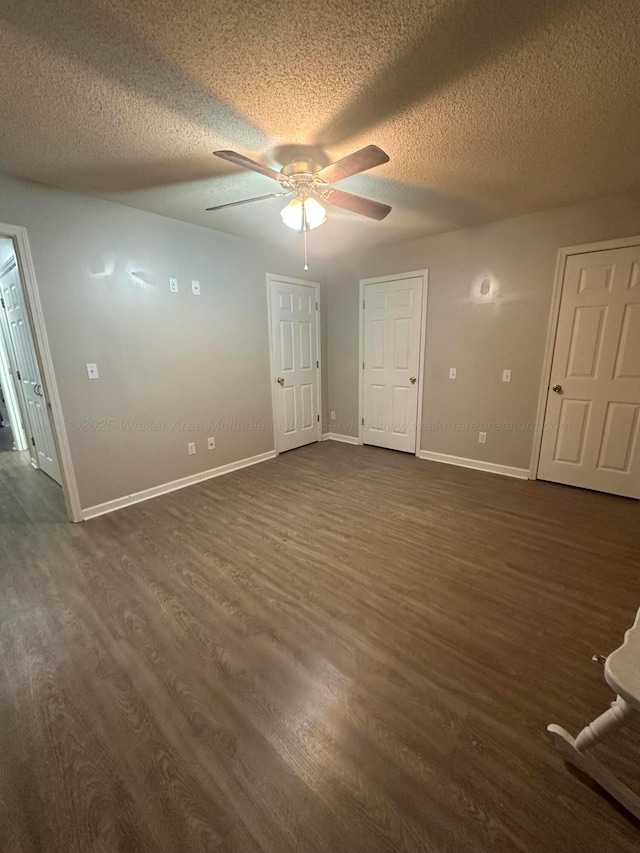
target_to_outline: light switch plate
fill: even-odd
[[[453,367],[449,369],[449,379],[454,380],[457,378],[457,368]]]
[[[216,445],[215,444],[215,437],[209,437],[207,440],[207,449],[210,450],[214,450]]]
[[[330,414],[330,419],[331,421],[335,421],[336,417],[336,415],[335,411],[331,411]]]
[[[510,382],[511,380],[511,369],[504,369],[503,372],[502,377],[502,381],[505,382]]]
[[[173,278],[170,278],[169,281],[170,291],[176,293],[178,292],[178,283],[177,279]]]
[[[193,456],[196,452],[196,447],[195,442],[189,442],[188,445],[188,454]]]
[[[195,280],[192,280],[191,285],[192,283],[192,291],[193,295],[200,295],[201,291],[200,286],[200,282]]]
[[[478,441],[482,444],[486,444],[487,438],[487,433],[485,432],[479,432],[479,436]]]
[[[86,363],[86,367],[88,378],[91,380],[99,378],[98,366],[94,363]]]

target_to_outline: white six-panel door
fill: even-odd
[[[17,267],[15,265],[0,278],[0,293],[2,297],[12,351],[9,353],[13,371],[17,379],[18,390],[24,403],[26,426],[34,443],[30,449],[37,465],[56,482],[62,482],[40,374],[30,330],[27,319]]]
[[[568,256],[566,263],[538,474],[538,478],[640,499],[640,246]]]
[[[417,449],[418,401],[423,309],[423,277],[398,278],[363,284],[363,330],[362,437],[363,443],[414,453]]]
[[[274,430],[277,452],[283,452],[321,439],[320,410],[319,406],[318,289],[314,284],[295,283],[291,280],[268,276],[269,287],[271,330],[271,345],[274,391]]]

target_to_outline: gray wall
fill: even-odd
[[[83,508],[273,449],[265,273],[270,272],[324,282],[324,266],[316,261],[305,276],[298,256],[287,256],[282,250],[85,196],[46,189],[0,175],[0,221],[28,229]],[[379,248],[328,263],[322,298],[323,393],[325,430],[356,435],[358,412],[358,279],[424,268],[430,269],[422,449],[527,468],[534,434],[521,428],[490,432],[486,446],[477,444],[477,429],[455,430],[446,424],[514,421],[527,425],[535,417],[557,248],[640,233],[640,192]],[[475,279],[489,271],[501,285],[495,300],[480,303],[472,293]],[[101,379],[92,383],[86,377],[86,362],[98,362]],[[191,296],[190,279],[201,281],[202,297]],[[510,385],[499,381],[504,366],[514,371]],[[206,451],[206,436],[216,433],[217,450]],[[169,293],[168,277],[179,279],[180,293]],[[458,367],[458,379],[451,383],[446,377],[450,366]],[[198,454],[188,457],[185,445],[195,439]],[[227,423],[230,429],[209,429],[208,423]],[[327,411],[336,411],[336,423],[328,423]]]
[[[327,264],[329,409],[336,412],[336,422],[328,424],[331,432],[357,435],[358,397],[359,279],[429,268],[429,284],[422,449],[522,468],[529,467],[533,438],[531,423],[535,421],[557,254],[560,247],[640,234],[640,192],[511,219],[442,235],[385,246]],[[500,285],[497,297],[488,302],[478,299],[474,288],[478,276],[489,271]],[[489,432],[486,446],[478,443],[478,423],[500,423],[517,421],[512,429]],[[502,368],[512,368],[512,383],[501,383]],[[448,368],[455,366],[458,371],[457,381],[448,380]]]
[[[266,287],[266,272],[323,282],[324,267],[317,261],[305,275],[299,256],[287,256],[282,250],[90,197],[47,189],[0,175],[0,222],[27,228],[83,508],[273,449]],[[88,381],[85,363],[97,362],[101,379]],[[193,297],[190,284],[193,278],[201,282],[202,296]],[[169,276],[179,279],[179,294],[169,293]],[[217,450],[206,450],[206,436],[215,434]],[[231,425],[229,430],[210,429],[207,424],[220,421]],[[197,454],[188,457],[187,441],[196,440]],[[135,429],[135,424],[154,426],[149,429]],[[326,344],[327,323],[322,332]]]

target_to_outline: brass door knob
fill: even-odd
[[[417,380],[415,376],[411,376],[409,381],[410,381],[411,384],[415,384]]]
[[[283,377],[278,377],[276,381],[282,386],[284,386],[285,380]]]
[[[555,393],[559,394],[563,393],[563,389],[561,385],[559,384],[553,384],[552,389]]]

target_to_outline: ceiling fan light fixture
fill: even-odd
[[[281,216],[285,224],[294,230],[299,231],[303,231],[303,205],[304,207],[304,219],[306,219],[306,226],[308,230],[312,230],[323,224],[326,220],[326,212],[324,207],[315,199],[309,196],[305,199],[295,198],[281,210]]]

